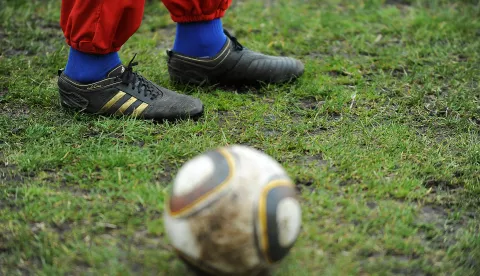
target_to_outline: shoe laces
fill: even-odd
[[[235,50],[240,51],[244,49],[244,46],[239,43],[237,39],[237,38],[232,35],[226,30],[224,28],[224,32],[227,37],[231,40],[234,46],[234,48]]]
[[[137,54],[136,53],[128,64],[121,76],[122,83],[126,85],[131,85],[132,89],[138,88],[138,92],[139,94],[143,92],[144,97],[150,97],[151,100],[153,100],[159,96],[163,92],[155,86],[148,80],[139,74],[133,71],[134,66],[138,65],[138,62],[133,62]]]

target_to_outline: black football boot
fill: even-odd
[[[58,86],[59,90],[61,105],[66,108],[88,113],[109,115],[128,116],[151,120],[170,120],[188,118],[195,118],[201,116],[203,112],[203,105],[200,100],[189,96],[180,94],[159,86],[153,83],[137,73],[133,71],[133,66],[137,65],[137,62],[133,62],[134,58],[130,62],[127,67],[120,65],[110,71],[105,79],[92,83],[84,84],[74,81],[65,75],[62,70],[59,70]]]
[[[248,85],[262,83],[269,83],[278,84],[288,82],[301,76],[304,71],[304,65],[298,60],[288,57],[278,57],[265,55],[248,49],[240,44],[237,39],[224,30],[227,37],[227,41],[222,49],[216,56],[209,58],[199,58],[182,55],[170,50],[167,51],[168,59],[168,68],[171,80],[177,83],[199,85],[212,85],[216,84],[229,85]]]

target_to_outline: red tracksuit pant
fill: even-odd
[[[136,31],[140,26],[143,16],[145,0],[62,0],[60,24],[67,42],[72,48],[84,52],[98,54],[103,54],[118,51],[121,47]],[[222,17],[227,9],[230,5],[232,0],[161,0],[169,11],[173,21],[181,23],[211,20]]]

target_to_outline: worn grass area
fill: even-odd
[[[314,1],[236,1],[224,20],[225,26],[234,32],[245,46],[271,54],[296,56],[306,63],[306,75],[291,86],[269,86],[241,93],[213,88],[203,89],[179,88],[202,99],[206,105],[206,114],[202,120],[160,124],[66,113],[59,108],[56,87],[56,70],[64,66],[68,52],[58,25],[59,1],[36,1],[0,0],[0,269],[0,275],[116,274],[185,275],[186,270],[171,252],[163,231],[162,212],[166,189],[178,169],[186,160],[209,149],[228,144],[245,144],[261,149],[281,162],[296,182],[302,195],[304,220],[303,231],[292,253],[272,275],[480,275],[480,223],[479,219],[480,175],[480,7],[477,1],[358,1],[336,0]],[[149,1],[143,25],[122,50],[121,55],[125,62],[138,52],[138,70],[151,79],[170,88],[175,88],[168,80],[164,52],[172,43],[175,30],[166,11],[159,2]]]

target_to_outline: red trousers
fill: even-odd
[[[141,24],[144,10],[145,0],[62,0],[60,25],[61,25],[67,43],[73,48],[83,52],[98,54],[103,54],[118,51],[125,42],[134,34]],[[173,21],[181,23],[211,20],[222,17],[230,5],[232,0],[161,0],[169,11]]]

